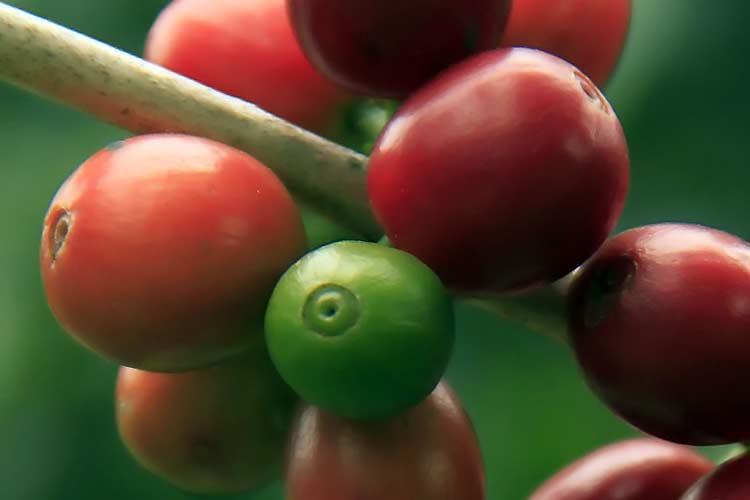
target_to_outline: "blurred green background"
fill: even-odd
[[[38,247],[43,214],[58,185],[80,162],[109,142],[127,133],[0,83],[0,213],[5,214],[6,231],[0,241],[0,496],[4,500],[191,499],[142,470],[128,455],[118,440],[113,415],[113,390],[116,368],[75,344],[56,325],[45,304],[38,271]],[[632,161],[632,188],[619,229],[660,221],[686,221],[714,226],[748,238],[750,222],[746,212],[750,148],[750,100],[747,95],[749,43],[747,33],[750,4],[743,0],[635,0],[631,35],[619,69],[606,91],[621,119],[629,141]],[[539,483],[569,461],[605,443],[636,434],[590,395],[565,347],[485,312],[460,308],[457,349],[448,375],[475,423],[486,462],[489,500],[522,500]],[[29,0],[8,2],[139,55],[146,31],[165,2],[161,0],[54,0]],[[279,484],[259,494],[231,498],[281,500]]]

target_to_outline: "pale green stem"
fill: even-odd
[[[270,114],[251,104],[224,94],[136,57],[8,5],[0,2],[0,78],[40,95],[60,102],[135,133],[164,132],[182,132],[214,139],[246,151],[275,171],[291,190],[321,211],[335,216],[338,221],[359,233],[375,239],[382,234],[369,209],[365,187],[366,157],[310,133]]]

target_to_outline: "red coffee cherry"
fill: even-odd
[[[560,1],[538,0],[514,0],[509,21],[502,39],[501,46],[520,46],[540,49],[558,56],[570,62],[591,78],[596,85],[602,86],[606,83],[620,57],[628,32],[631,14],[631,0],[570,0]]]
[[[255,336],[261,335],[265,306],[277,278],[305,251],[306,241],[300,216],[289,193],[270,170],[245,153],[211,140],[181,135],[147,135],[129,139],[98,152],[77,169],[55,195],[45,219],[41,245],[41,270],[48,302],[60,325],[81,343],[120,364],[155,371],[182,371],[204,366],[242,352]]]
[[[414,0],[408,1],[386,0],[365,2],[360,0],[288,0],[289,10],[294,28],[303,49],[313,65],[331,80],[354,91],[373,96],[395,98],[406,97],[443,69],[475,53],[498,46],[510,9],[510,0]]]
[[[651,438],[640,438],[620,442],[603,447],[567,466],[548,480],[530,496],[528,500],[676,500],[695,482],[713,469],[713,463],[689,448]]]
[[[448,287],[472,292],[503,292],[519,290],[561,278],[591,255],[613,229],[623,206],[628,184],[629,164],[626,142],[618,120],[602,93],[578,70],[563,60],[540,51],[516,48],[483,53],[447,71],[416,93],[400,108],[379,137],[369,162],[367,184],[372,208],[394,246],[413,254],[434,269]]]
[[[670,441],[698,445],[730,443],[750,440],[750,400],[745,389],[750,381],[750,247],[741,239],[714,229],[687,224],[661,224],[631,229],[609,240],[582,268],[571,290],[569,312],[571,342],[586,379],[594,391],[620,416],[645,432]]]
[[[346,99],[345,93],[319,75],[305,58],[293,33],[283,0],[174,0],[161,12],[150,32],[146,43],[145,57],[149,60],[221,91],[254,103],[265,110],[311,130],[323,132],[330,126],[335,114]]]
[[[696,483],[680,500],[747,500],[750,496],[750,456],[743,454],[720,465],[711,473]]]
[[[443,381],[425,401],[395,419],[377,422],[352,421],[337,417],[311,406],[306,406],[294,421],[286,471],[287,500],[485,500],[485,481],[480,452],[472,426],[455,395]]]
[[[281,471],[284,446],[296,398],[275,372],[264,350],[211,368],[177,374],[160,374],[122,367],[118,378],[116,399],[117,421],[121,437],[136,460],[149,470],[177,487],[193,493],[206,494],[220,494],[259,489],[275,479]]]

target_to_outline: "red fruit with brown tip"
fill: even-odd
[[[582,268],[571,289],[569,308],[571,342],[588,384],[617,414],[646,433],[671,441],[699,446],[750,441],[750,401],[746,389],[750,381],[750,246],[741,239],[715,229],[685,224],[659,224],[629,230],[609,240]]]
[[[628,32],[631,14],[631,0],[569,0],[561,1],[539,0],[514,0],[509,21],[501,41],[501,46],[521,46],[539,49],[556,55],[570,62],[591,78],[596,85],[602,86],[606,83],[613,71],[621,54]]]
[[[288,0],[289,12],[300,44],[313,65],[331,80],[349,89],[367,95],[399,99],[409,95],[442,70],[476,53],[498,46],[510,9],[511,0],[386,0],[372,1],[350,0]]]
[[[744,454],[719,465],[715,470],[696,483],[680,500],[746,500],[750,498],[750,456]]]
[[[261,333],[265,306],[277,278],[305,251],[306,241],[300,215],[290,195],[274,173],[247,154],[220,143],[196,137],[158,134],[135,137],[102,150],[83,163],[58,190],[46,215],[41,245],[41,271],[48,303],[61,326],[84,345],[119,364],[154,371],[180,371],[198,368],[241,353]]]
[[[626,140],[614,111],[596,87],[571,64],[543,52],[529,49],[501,49],[476,56],[443,73],[404,103],[379,137],[369,161],[367,185],[371,206],[394,246],[417,256],[437,273],[447,286],[472,293],[497,293],[522,290],[561,278],[590,256],[606,238],[616,223],[623,206],[628,186],[629,164]]]
[[[145,48],[146,59],[226,93],[247,100],[272,113],[311,130],[323,133],[330,126],[336,113],[347,98],[345,92],[327,81],[315,71],[302,52],[293,32],[284,0],[174,0],[160,14],[150,31]]]
[[[693,483],[713,469],[713,463],[690,448],[650,438],[640,438],[620,442],[601,448],[569,465],[550,478],[530,496],[528,500],[677,500]]]
[[[164,374],[121,368],[117,384],[116,404],[118,428],[122,439],[135,458],[147,469],[183,490],[203,494],[221,494],[260,489],[281,474],[283,451],[296,397],[280,379],[264,349],[228,363],[200,370],[176,374]]]
[[[379,422],[352,421],[340,418],[311,406],[305,407],[295,420],[288,454],[285,483],[288,500],[485,500],[484,472],[479,448],[472,426],[454,394],[443,381],[425,401],[397,418]]]

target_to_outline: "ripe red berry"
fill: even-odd
[[[210,494],[231,493],[262,488],[281,473],[284,446],[296,398],[275,372],[266,353],[262,350],[228,363],[201,370],[177,374],[160,374],[122,367],[118,378],[116,399],[117,421],[120,435],[133,456],[147,469],[178,487],[193,493]]]
[[[304,56],[293,33],[284,0],[174,0],[163,10],[150,31],[145,50],[145,57],[149,60],[221,91],[254,103],[265,110],[312,130],[323,132],[331,125],[336,112],[346,99],[345,93],[318,74]]]
[[[744,454],[720,465],[711,473],[696,483],[680,500],[747,500],[750,496],[750,456]]]
[[[509,21],[502,40],[501,46],[520,46],[540,49],[558,56],[570,62],[591,78],[593,82],[599,86],[603,86],[613,71],[620,56],[627,36],[630,20],[631,0],[570,0],[560,1],[538,0],[514,0]]]
[[[198,368],[242,352],[253,338],[261,334],[265,306],[277,278],[305,251],[306,242],[299,212],[279,179],[267,168],[248,155],[229,146],[201,138],[177,135],[150,135],[131,138],[95,154],[72,174],[55,196],[46,215],[41,245],[41,272],[49,304],[60,325],[86,346],[122,365],[155,371],[176,371]]]
[[[564,468],[548,480],[530,496],[528,500],[676,500],[696,481],[713,469],[713,463],[689,448],[651,438],[639,438],[613,444],[599,449]]]
[[[369,162],[367,184],[372,208],[394,246],[417,256],[434,270],[447,286],[473,292],[508,292],[559,279],[589,257],[613,229],[623,206],[628,184],[629,164],[626,141],[614,111],[596,87],[571,64],[540,51],[528,49],[503,49],[481,54],[443,73],[404,103],[380,135]]]
[[[571,290],[569,315],[571,343],[590,386],[616,413],[643,431],[670,441],[699,445],[721,444],[750,440],[750,401],[746,388],[750,380],[750,247],[741,239],[714,229],[691,225],[663,224],[632,229],[610,239],[583,267]]]
[[[497,47],[510,10],[510,0],[385,0],[365,2],[357,0],[288,0],[292,22],[303,49],[313,64],[331,80],[354,91],[378,97],[403,98],[410,94],[443,69],[477,52]]]
[[[377,422],[348,421],[311,406],[305,407],[295,420],[289,448],[285,482],[288,500],[485,500],[485,480],[479,447],[472,426],[455,395],[443,381],[424,402],[395,419]]]

